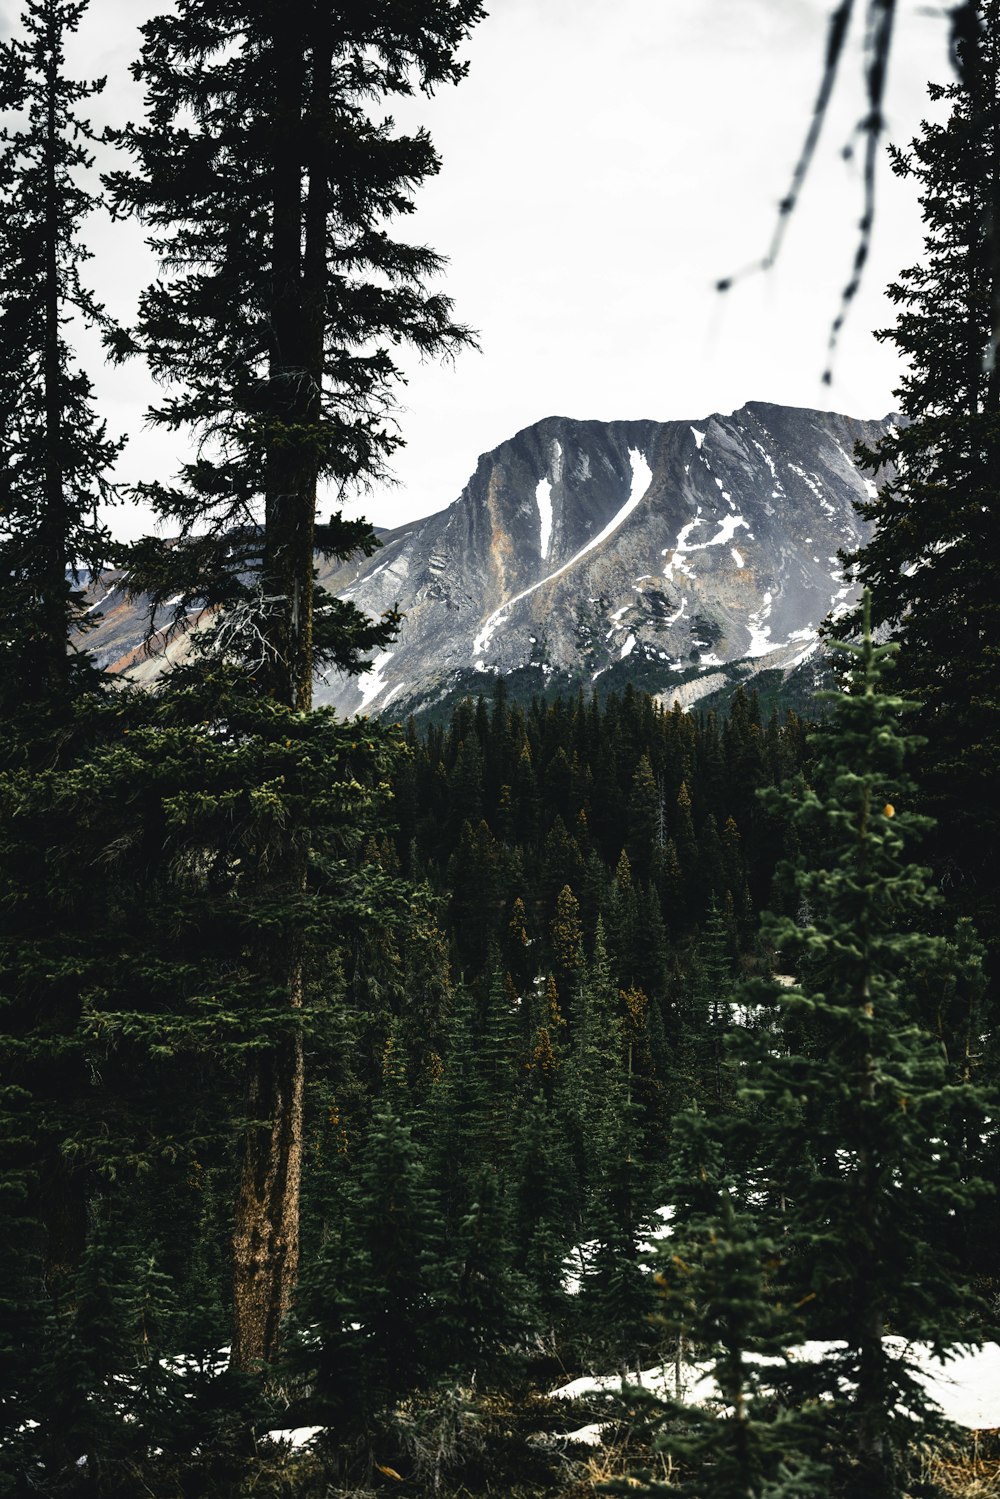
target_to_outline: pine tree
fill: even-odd
[[[928,739],[918,772],[921,794],[938,823],[929,850],[952,906],[974,918],[994,954],[1000,937],[993,859],[1000,828],[993,786],[1000,747],[997,671],[1000,660],[1000,489],[1000,359],[997,352],[1000,283],[1000,8],[994,0],[966,7],[971,24],[957,45],[958,81],[929,89],[931,100],[953,106],[947,123],[926,123],[907,150],[892,149],[893,170],[919,187],[925,230],[923,262],[904,270],[887,294],[899,310],[895,325],[875,335],[898,349],[907,369],[897,395],[904,418],[873,448],[859,451],[879,487],[859,511],[875,527],[871,539],[849,558],[856,575],[871,592],[873,621],[899,643],[898,681],[919,705],[914,727]]]
[[[57,1299],[68,1297],[84,1254],[87,1233],[85,1179],[93,1122],[80,1117],[94,1091],[84,1058],[82,995],[91,901],[66,899],[56,870],[67,827],[50,818],[40,780],[57,778],[83,761],[94,736],[97,675],[76,634],[84,626],[83,587],[107,556],[109,538],[96,509],[110,494],[109,470],[119,450],[94,409],[90,380],[76,364],[65,333],[70,317],[104,327],[104,313],[83,284],[81,220],[99,205],[89,177],[91,130],[79,107],[103,85],[73,80],[65,70],[65,46],[87,8],[76,0],[26,0],[16,37],[0,45],[0,103],[7,121],[0,130],[0,718],[0,1040],[4,1078],[0,1092],[0,1195],[4,1203],[0,1266],[5,1302],[0,1348],[0,1407],[16,1433],[37,1419],[37,1355]],[[95,814],[101,796],[90,796],[90,812]]]
[[[290,1355],[293,1369],[308,1384],[310,1415],[334,1428],[343,1445],[370,1444],[394,1403],[424,1385],[440,1367],[440,1350],[433,1341],[435,1280],[433,1265],[439,1251],[437,1205],[424,1152],[411,1127],[384,1101],[374,1111],[341,1220],[305,1272],[297,1317],[298,1335]]]
[[[171,393],[150,419],[171,429],[188,429],[201,440],[197,457],[183,467],[178,485],[140,485],[142,495],[181,538],[179,546],[148,537],[127,555],[133,589],[149,594],[153,614],[171,598],[177,627],[192,604],[213,612],[213,625],[199,636],[199,656],[238,662],[252,692],[292,717],[310,709],[314,670],[322,664],[360,671],[365,653],[392,638],[395,616],[372,623],[346,601],[314,599],[315,549],[342,558],[375,545],[370,526],[334,515],[327,526],[316,525],[319,485],[358,486],[380,474],[397,440],[391,418],[392,388],[400,376],[389,346],[405,341],[428,353],[448,352],[468,341],[468,332],[453,323],[448,301],[423,286],[441,263],[432,252],[391,239],[384,222],[411,207],[410,190],[436,169],[437,159],[425,132],[403,137],[375,118],[370,103],[462,77],[454,51],[482,10],[477,0],[388,6],[375,17],[311,3],[230,5],[223,14],[203,0],[182,0],[176,10],[147,22],[138,73],[147,85],[147,121],[122,133],[138,169],[108,178],[112,202],[148,224],[167,270],[143,295],[137,329],[110,342],[118,357],[141,351]],[[263,958],[273,992],[285,994],[286,1020],[246,1060],[248,1102],[235,1235],[234,1363],[249,1370],[273,1355],[297,1274],[304,1076],[301,1020],[306,984],[302,930],[294,920],[276,920]],[[307,823],[274,841],[268,883],[274,907],[293,914],[308,880]]]
[[[900,1491],[899,1451],[917,1418],[928,1413],[927,1397],[914,1377],[908,1341],[925,1338],[938,1353],[981,1336],[982,1310],[964,1286],[946,1247],[950,1217],[974,1201],[983,1184],[971,1180],[963,1140],[981,1104],[973,1088],[953,1083],[942,1044],[914,1015],[914,983],[944,985],[957,970],[958,952],[943,938],[926,934],[940,901],[926,870],[909,862],[908,846],[927,823],[910,809],[914,792],[903,763],[921,741],[901,729],[900,715],[909,705],[881,685],[897,647],[873,644],[866,606],[862,644],[839,647],[849,655],[849,694],[831,694],[833,718],[815,737],[814,790],[774,794],[790,806],[802,847],[794,882],[806,908],[803,926],[790,918],[770,917],[763,934],[798,978],[797,987],[779,992],[777,1031],[747,1041],[745,1096],[757,1105],[762,1148],[759,1183],[783,1247],[784,1297],[803,1307],[801,1335],[840,1340],[820,1366],[798,1370],[799,1399],[848,1388],[853,1393],[838,1409],[850,1492],[886,1499]],[[885,1340],[890,1330],[906,1341],[903,1347]]]
[[[109,327],[103,310],[83,285],[80,268],[89,257],[80,237],[80,223],[100,202],[86,178],[93,163],[87,144],[94,138],[78,107],[104,86],[69,79],[64,62],[66,38],[75,31],[87,7],[78,0],[27,0],[21,18],[22,35],[0,46],[0,106],[22,122],[0,128],[0,427],[0,504],[4,521],[0,545],[0,639],[4,652],[0,702],[5,718],[15,712],[23,728],[32,701],[66,699],[76,678],[86,679],[90,665],[85,652],[69,650],[72,633],[85,623],[82,587],[106,562],[110,540],[96,507],[110,496],[109,471],[122,444],[112,441],[95,411],[91,382],[75,364],[64,330],[73,315],[91,326]]]
[[[585,963],[583,936],[579,904],[573,891],[569,884],[564,884],[556,900],[554,916],[550,928],[550,938],[556,977],[560,994],[564,996],[571,1010],[575,1005],[577,992]]]

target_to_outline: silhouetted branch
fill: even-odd
[[[839,336],[862,280],[869,253],[875,220],[878,153],[885,127],[884,101],[898,0],[866,0],[863,58],[866,111],[857,126],[857,133],[864,136],[863,205],[851,272],[830,330],[824,383],[831,384],[833,363]],[[778,216],[770,245],[763,258],[716,283],[717,291],[724,292],[748,275],[771,270],[779,256],[790,217],[797,206],[810,171],[836,85],[855,9],[855,0],[839,0],[829,19],[822,78],[803,145],[792,174],[789,189],[778,205]],[[950,10],[951,21],[949,49],[953,65],[963,82],[978,56],[981,24],[976,0],[965,0]],[[849,142],[843,153],[848,160],[853,154],[853,147]]]

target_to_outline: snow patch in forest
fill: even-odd
[[[320,1426],[272,1429],[265,1434],[271,1441],[283,1443],[294,1448],[301,1448],[308,1444],[318,1435],[326,1429]]]
[[[571,1444],[597,1446],[601,1444],[606,1423],[592,1423],[573,1432],[562,1435],[561,1441]]]
[[[485,670],[485,653],[498,626],[505,622],[510,610],[518,603],[547,584],[553,582],[571,569],[584,557],[613,535],[643,499],[652,480],[652,472],[644,455],[639,449],[629,449],[632,477],[629,496],[626,502],[598,534],[589,541],[565,564],[504,602],[488,616],[473,641],[472,656],[477,670]],[[558,459],[561,465],[561,447]]]
[[[916,1378],[947,1420],[969,1430],[991,1430],[1000,1425],[1000,1345],[988,1342],[977,1348],[958,1349],[945,1361],[937,1359],[928,1343],[908,1343],[893,1335],[884,1339],[884,1347],[897,1357],[906,1350],[914,1361]],[[678,1399],[687,1404],[711,1404],[722,1407],[723,1399],[706,1362],[685,1362],[679,1365],[673,1363],[638,1371],[624,1383],[620,1375],[578,1378],[550,1392],[554,1398],[577,1399],[592,1394],[621,1392],[623,1385],[637,1386],[668,1399]],[[844,1350],[844,1343],[814,1341],[788,1348],[787,1359],[795,1363],[817,1363]],[[746,1360],[760,1366],[781,1367],[783,1359],[750,1354]]]

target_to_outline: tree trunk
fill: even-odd
[[[272,421],[266,479],[260,628],[265,647],[256,675],[265,694],[292,711],[308,711],[311,705],[312,542],[315,484],[309,485],[309,460],[299,429],[312,409],[302,351],[301,284],[301,143],[304,64],[303,5],[288,5],[273,31],[276,103],[272,139],[272,282],[268,420]],[[246,1093],[250,1127],[244,1139],[234,1235],[234,1330],[232,1362],[246,1372],[272,1361],[278,1352],[282,1319],[289,1309],[298,1269],[304,1078],[301,1031],[293,1021],[288,1034],[249,1062]],[[291,1011],[301,1012],[303,996],[302,953],[294,931],[276,937],[262,964],[286,990]],[[265,878],[292,896],[305,884],[304,857],[288,846],[277,857]]]
[[[250,1065],[247,1105],[250,1116],[264,1121],[259,1128],[251,1129],[244,1140],[240,1189],[234,1237],[234,1330],[232,1361],[235,1367],[248,1372],[273,1359],[279,1347],[281,1323],[290,1307],[298,1270],[300,1185],[302,1151],[304,1075],[301,1031],[296,1030],[282,1046],[269,1049]],[[293,1006],[301,1007],[301,967],[295,976],[298,989],[289,996]]]
[[[284,8],[274,30],[276,109],[272,165],[272,342],[269,377],[271,438],[266,478],[261,627],[266,646],[258,677],[266,694],[292,711],[308,712],[312,705],[314,536],[318,462],[315,435],[321,413],[325,319],[327,209],[326,166],[322,126],[330,88],[329,20],[325,13],[312,19],[314,34],[308,34],[305,5]],[[281,1321],[289,1309],[297,1278],[304,1091],[304,1064],[301,1029],[296,1023],[285,1041],[261,1054],[251,1065],[247,1089],[248,1117],[262,1121],[245,1139],[234,1238],[234,1366],[247,1371],[273,1360],[278,1350]],[[303,1009],[304,969],[300,938],[291,930],[265,958],[296,1015]],[[306,885],[305,854],[289,845],[269,878],[295,897]],[[311,48],[310,98],[305,97],[305,54]],[[305,205],[302,190],[303,172],[309,177]]]
[[[57,172],[59,63],[61,31],[52,3],[47,7],[44,244],[44,365],[45,447],[43,500],[40,521],[40,541],[39,680],[49,691],[62,692],[67,676],[66,553],[66,523],[62,458],[62,390],[59,329],[60,289],[58,250],[61,205],[58,191]]]
[[[889,1499],[892,1458],[887,1431],[888,1421],[884,1335],[884,1309],[880,1283],[887,1267],[879,1262],[878,1198],[881,1186],[878,1156],[869,1141],[871,1114],[878,1090],[875,1060],[867,1046],[861,1062],[858,1101],[860,1199],[857,1212],[864,1237],[858,1276],[863,1298],[859,1316],[858,1343],[859,1364],[855,1406],[857,1417],[857,1456],[861,1472],[858,1497],[869,1496],[873,1499]],[[863,882],[867,882],[867,833],[870,810],[868,792],[863,805],[859,854],[859,872]],[[873,1018],[870,978],[866,972],[861,995],[863,1015]],[[868,926],[866,917],[861,923],[859,934],[863,950],[868,953]]]

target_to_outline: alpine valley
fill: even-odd
[[[549,416],[483,455],[457,501],[425,519],[379,534],[383,546],[372,557],[342,565],[319,564],[320,584],[375,616],[396,605],[404,616],[398,637],[361,678],[332,675],[316,682],[316,699],[343,712],[402,717],[487,686],[496,674],[527,676],[536,686],[620,688],[627,681],[683,706],[728,690],[736,681],[771,671],[779,682],[810,671],[818,653],[818,624],[852,598],[837,552],[853,550],[868,534],[853,505],[873,492],[874,481],[860,473],[852,457],[855,442],[874,444],[897,417],[867,422],[834,413],[753,402],[733,413],[689,421],[591,421]],[[166,648],[144,644],[149,612],[128,601],[121,577],[104,577],[93,602],[102,619],[87,641],[104,668],[147,680],[184,646],[183,633]]]

